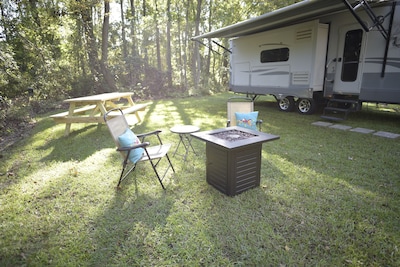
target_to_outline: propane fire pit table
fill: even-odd
[[[236,126],[219,129],[192,133],[191,135],[196,138],[206,142],[206,176],[207,182],[226,195],[233,196],[260,185],[261,154],[262,148],[262,143],[279,139],[281,137],[274,135],[256,131],[241,127]]]

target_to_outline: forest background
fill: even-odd
[[[66,98],[115,91],[127,91],[134,92],[134,99],[150,99],[208,94],[227,90],[229,67],[229,52],[224,48],[229,48],[228,39],[206,40],[202,43],[190,40],[194,36],[242,21],[300,1],[280,0],[233,0],[227,1],[207,0],[53,0],[2,0],[0,6],[0,130],[7,133],[7,127],[11,122],[19,124],[21,119],[27,121],[32,114],[46,112]]]

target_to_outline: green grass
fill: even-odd
[[[28,137],[2,152],[0,167],[0,266],[7,266],[278,266],[400,266],[400,170],[398,165],[400,157],[400,140],[314,126],[310,124],[320,119],[318,114],[307,116],[277,111],[276,103],[267,97],[263,97],[255,103],[263,122],[263,131],[279,135],[281,139],[263,145],[261,186],[233,197],[225,196],[206,183],[205,175],[205,144],[197,140],[192,141],[200,156],[189,155],[190,164],[183,164],[178,157],[173,158],[176,174],[169,173],[165,183],[167,188],[165,192],[161,189],[149,165],[143,164],[116,190],[116,186],[120,169],[120,157],[105,126],[73,124],[70,136],[64,137],[64,125],[56,125],[46,116],[37,118],[37,125]],[[226,119],[226,101],[228,93],[214,96],[154,101],[144,114],[144,122],[134,127],[135,132],[143,132],[161,128],[164,141],[178,143],[177,136],[169,132],[169,128],[178,124],[195,124],[206,130],[224,127]],[[399,113],[376,110],[373,104],[366,110],[353,114],[343,124],[351,126],[400,133]]]

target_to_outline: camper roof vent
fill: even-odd
[[[296,72],[292,74],[292,84],[295,85],[306,85],[310,83],[309,78],[309,73],[307,72]]]
[[[309,29],[305,29],[299,30],[296,32],[296,40],[299,41],[310,40],[312,37],[312,30],[310,27]]]

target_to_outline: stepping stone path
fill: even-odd
[[[348,130],[352,128],[352,127],[340,124],[334,124],[328,127],[341,130]]]
[[[389,132],[379,131],[373,134],[374,135],[382,137],[394,139],[400,136],[400,134],[391,133]]]
[[[359,127],[351,129],[350,130],[350,131],[355,132],[366,134],[369,134],[375,132],[375,130],[368,129],[364,128],[357,128]]]
[[[400,137],[400,134],[392,133],[391,132],[377,131],[370,129],[357,127],[355,128],[341,124],[337,124],[326,122],[320,121],[316,121],[318,122],[313,122],[312,125],[316,126],[334,128],[332,129],[337,129],[345,131],[348,130],[352,132],[355,132],[363,134],[371,134],[371,133],[375,136],[376,136],[393,139]]]

